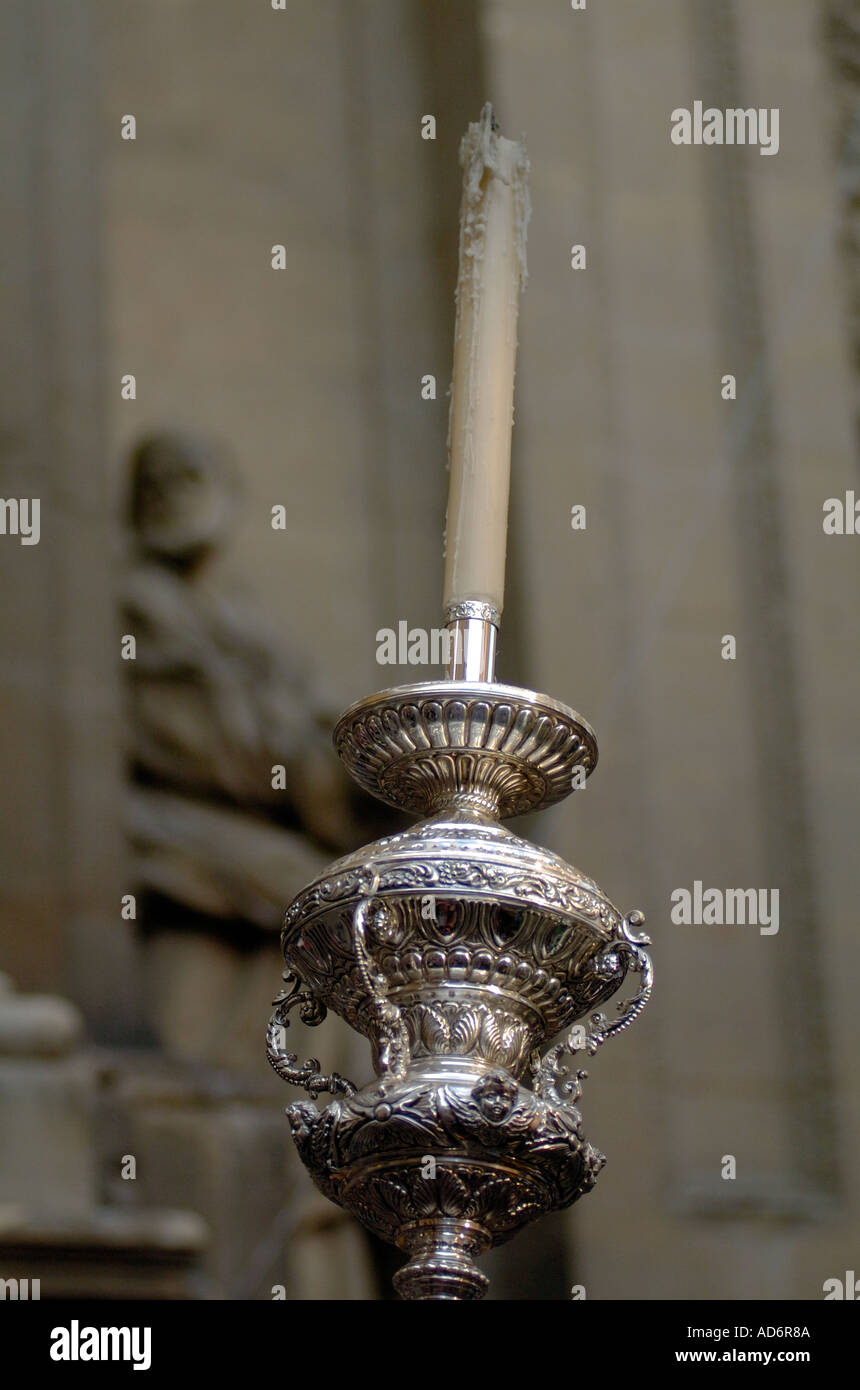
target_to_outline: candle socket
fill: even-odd
[[[493,682],[495,678],[495,664],[500,614],[496,606],[476,599],[448,605],[446,611],[447,629],[451,635],[450,654],[447,672],[448,679],[475,682]]]
[[[495,662],[498,628],[493,624],[481,619],[458,619],[447,625],[451,634],[450,659],[447,670],[448,679],[456,681],[481,682],[492,683],[495,677]]]

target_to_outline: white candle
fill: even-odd
[[[503,604],[513,402],[519,295],[526,277],[525,240],[530,209],[527,186],[528,161],[523,144],[499,137],[489,102],[477,123],[470,124],[461,144],[460,159],[464,172],[461,212],[453,375],[449,427],[450,482],[446,532],[444,607],[472,599],[490,604],[501,612]]]

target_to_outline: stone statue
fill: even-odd
[[[228,536],[239,506],[238,476],[227,453],[209,444],[171,432],[145,438],[133,452],[127,515],[136,553],[124,596],[125,630],[136,639],[136,659],[130,662],[130,755],[133,771],[128,824],[140,887],[200,913],[277,928],[285,901],[328,859],[362,842],[374,813],[342,772],[329,740],[333,719],[252,606],[210,582],[208,562]],[[273,767],[286,769],[280,785],[273,785]]]

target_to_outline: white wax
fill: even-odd
[[[501,611],[503,605],[513,403],[519,295],[526,277],[525,240],[530,209],[527,186],[528,161],[523,144],[502,138],[493,129],[492,109],[487,103],[478,123],[471,123],[461,143],[460,159],[464,172],[461,212],[453,375],[449,423],[450,484],[446,530],[444,605],[471,599],[492,603]]]

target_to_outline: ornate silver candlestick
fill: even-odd
[[[489,1283],[473,1259],[546,1212],[565,1208],[592,1187],[605,1160],[584,1138],[578,1106],[584,1072],[567,1073],[565,1059],[595,1049],[635,1020],[650,996],[652,972],[638,911],[624,917],[594,882],[559,858],[504,829],[502,819],[556,803],[569,793],[576,768],[589,775],[598,760],[594,732],[578,714],[546,696],[493,681],[497,613],[487,605],[469,603],[448,610],[453,649],[449,679],[405,685],[370,696],[347,709],[333,733],[337,750],[355,780],[384,801],[427,817],[409,830],[364,847],[334,864],[287,908],[282,939],[287,989],[278,997],[268,1032],[268,1057],[278,1074],[315,1097],[326,1092],[336,1097],[323,1109],[302,1100],[287,1110],[298,1151],[320,1190],[410,1257],[394,1278],[399,1295],[408,1299],[475,1299]],[[287,1051],[285,1030],[294,1007],[305,1023],[321,1024],[329,1007],[370,1040],[375,1079],[361,1087]],[[620,988],[629,969],[639,976],[638,988],[610,1020],[596,1009]]]

